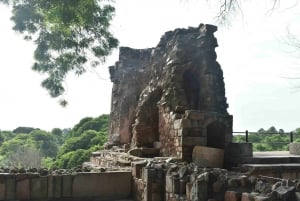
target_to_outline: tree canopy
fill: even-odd
[[[91,152],[101,149],[103,145],[107,140],[107,133],[108,129],[109,115],[103,115],[94,118],[90,117],[84,118],[71,129],[63,129],[55,128],[50,132],[39,129],[35,129],[30,127],[19,127],[11,131],[0,131],[0,166],[21,167],[29,168],[32,167],[47,167],[72,168],[83,163],[84,162],[89,160]]]
[[[47,76],[41,85],[48,90],[49,94],[53,97],[61,96],[65,91],[64,82],[68,73],[73,72],[77,75],[84,73],[89,66],[95,67],[102,63],[112,50],[118,46],[118,41],[109,30],[111,21],[114,14],[115,10],[110,1],[98,0],[0,0],[1,3],[11,4],[13,15],[11,19],[14,23],[14,30],[24,35],[24,39],[29,40],[33,40],[36,45],[34,54],[35,62],[32,67],[32,69]],[[62,99],[61,104],[66,105],[66,101]]]

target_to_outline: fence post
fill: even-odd
[[[246,142],[248,143],[248,130],[246,130],[245,133],[246,134],[245,137]]]
[[[293,132],[290,132],[290,143],[293,143]]]

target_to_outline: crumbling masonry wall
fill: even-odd
[[[160,156],[174,156],[190,161],[194,146],[198,145],[224,149],[232,139],[232,116],[228,114],[225,93],[225,88],[222,69],[216,60],[216,54],[215,49],[218,45],[214,33],[218,28],[214,26],[201,24],[197,27],[193,27],[166,32],[162,37],[157,47],[151,49],[139,50],[121,47],[119,60],[115,66],[110,67],[111,79],[114,83],[112,95],[111,126],[109,140],[111,144],[128,144],[132,147],[144,147],[160,149]]]
[[[139,50],[133,49],[126,47],[120,47],[119,60],[114,66],[109,67],[110,74],[110,78],[113,83],[110,120],[111,122],[109,140],[111,142],[119,144],[125,144],[131,142],[132,123],[134,122],[135,115],[135,111],[138,103],[139,95],[148,83],[149,81],[150,68],[147,67],[149,62],[152,49],[147,49]]]

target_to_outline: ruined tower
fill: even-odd
[[[166,32],[162,37],[157,47],[149,49],[139,50],[124,47],[120,49],[119,61],[114,66],[110,67],[110,73],[113,86],[111,108],[111,120],[109,142],[113,144],[129,144],[133,147],[154,147],[160,149],[160,156],[175,156],[190,161],[193,147],[197,145],[224,149],[232,139],[232,116],[228,114],[222,69],[216,60],[216,54],[215,49],[218,45],[213,33],[218,30],[215,26],[201,24],[195,28],[182,29]]]

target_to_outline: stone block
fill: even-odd
[[[21,180],[18,180],[16,183],[16,199],[21,200],[29,200],[30,198],[30,179],[25,179]]]
[[[179,178],[173,177],[172,182],[172,192],[175,194],[179,194],[180,192],[180,182]]]
[[[229,143],[226,148],[226,154],[230,157],[252,157],[253,155],[252,143]]]
[[[145,159],[144,161],[132,162],[132,173],[133,177],[140,178],[142,177],[142,171],[143,167],[145,167],[147,163],[147,162]]]
[[[225,187],[224,181],[222,181],[218,180],[214,182],[213,185],[213,192],[215,193],[219,193],[223,191],[224,191]]]
[[[111,200],[124,199],[130,197],[132,189],[131,185],[131,178],[132,180],[131,172],[123,172],[115,172],[93,173],[79,173],[74,175],[72,188],[72,197],[80,198],[87,197],[97,197],[101,196],[101,199],[106,200],[104,199]]]
[[[151,168],[143,168],[143,181],[147,183],[150,183],[155,181],[156,177],[156,170]]]
[[[292,142],[294,143],[290,143],[289,146],[289,150],[290,154],[300,155],[300,143],[298,142]]]
[[[252,197],[250,193],[242,193],[242,197],[241,201],[253,201],[254,199],[253,195]]]
[[[172,175],[168,175],[166,176],[166,180],[165,189],[167,193],[169,193],[173,192],[173,183],[172,179],[173,181]]]
[[[15,178],[11,177],[12,178],[7,178],[6,183],[6,200],[15,200],[16,196],[16,182]]]
[[[182,128],[191,128],[192,126],[192,121],[189,119],[181,119],[181,122]]]
[[[73,176],[71,175],[63,175],[62,178],[62,197],[71,197],[72,195],[72,188]]]
[[[182,141],[182,145],[187,146],[191,146],[200,145],[205,146],[207,142],[207,139],[204,137],[183,137]]]
[[[149,183],[148,184],[147,183],[143,193],[144,194],[143,197],[144,197],[143,201],[152,201],[152,191],[151,193],[152,189],[151,191],[152,187],[152,185],[153,184]]]
[[[182,179],[180,179],[179,182],[179,194],[184,195],[182,194],[186,194],[186,181]]]
[[[190,128],[181,128],[183,129],[179,129],[178,132],[178,136],[182,136],[183,137],[188,136],[190,131]]]
[[[53,195],[54,189],[54,177],[55,176],[51,175],[46,176],[48,177],[48,185],[47,183],[48,189],[48,198],[54,198],[54,193]]]
[[[189,133],[189,137],[206,137],[203,133],[203,129],[199,128],[194,128],[190,129]]]
[[[191,193],[191,200],[203,201],[207,201],[208,197],[208,183],[204,181],[195,181],[192,188]]]
[[[31,199],[38,199],[36,200],[42,199],[46,199],[48,197],[47,192],[48,189],[47,182],[48,184],[47,177],[41,177],[39,178],[32,178],[30,183],[31,186],[30,191]]]
[[[199,127],[198,120],[191,120],[191,127],[194,128],[198,128]]]
[[[223,166],[224,154],[224,150],[215,148],[200,146],[195,146],[193,150],[192,158],[194,163],[199,166],[201,167],[205,167],[222,168]]]
[[[6,183],[4,177],[2,180],[1,178],[0,187],[0,200],[5,200],[5,196],[6,192],[5,193],[6,189]]]
[[[191,184],[193,183],[187,183],[186,186],[186,195],[187,201],[191,201],[191,200],[190,196],[191,197],[190,193],[191,195],[191,190],[193,185]]]
[[[226,190],[225,195],[224,201],[241,201],[242,195],[243,194],[233,191],[227,191]]]
[[[186,110],[185,113],[186,118],[192,119],[195,120],[200,120],[204,119],[203,113],[200,112],[196,110]]]
[[[158,193],[162,192],[162,188],[163,188],[161,184],[159,183],[152,183],[152,185],[151,183],[152,187],[151,192],[154,193]]]
[[[60,175],[56,175],[58,176],[53,176],[53,197],[56,198],[61,198],[62,196],[62,176]]]
[[[163,194],[159,193],[152,193],[151,197],[151,201],[163,201],[164,199],[163,198]]]

